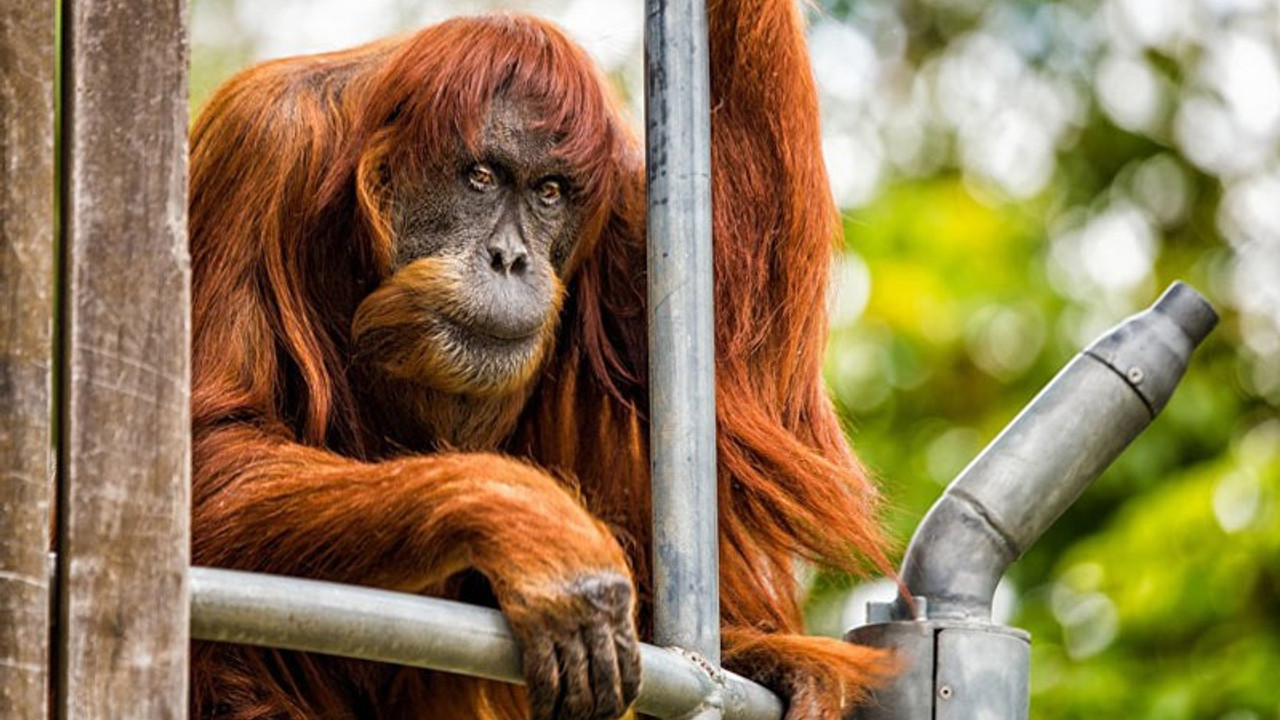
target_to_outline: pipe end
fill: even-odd
[[[1165,291],[1153,306],[1154,311],[1167,317],[1190,339],[1193,347],[1201,343],[1218,323],[1220,317],[1206,298],[1192,287],[1180,281],[1175,281]]]

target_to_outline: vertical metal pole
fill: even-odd
[[[651,401],[651,456],[654,527],[655,643],[694,651],[713,663],[719,663],[718,533],[716,491],[714,355],[710,167],[710,122],[707,20],[704,0],[648,0],[646,34],[648,221],[648,277]],[[718,708],[697,715],[701,718],[719,718]]]

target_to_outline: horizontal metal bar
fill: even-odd
[[[193,566],[190,573],[192,639],[265,646],[358,658],[457,673],[523,684],[517,645],[502,614],[490,609],[441,599],[313,580]],[[769,690],[732,673],[714,669],[681,651],[642,645],[643,678],[635,710],[658,717],[679,717],[702,707],[721,706],[725,720],[776,720],[782,716],[782,704]]]

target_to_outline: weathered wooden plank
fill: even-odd
[[[18,720],[45,719],[49,661],[48,639],[49,587],[46,569],[52,489],[51,408],[54,294],[54,55],[56,39],[53,7],[39,3],[7,2],[0,5],[0,717]]]
[[[69,718],[183,718],[186,714],[188,623],[187,567],[189,556],[189,261],[186,236],[187,12],[185,0],[64,0],[65,138],[64,410],[59,462],[59,716]]]

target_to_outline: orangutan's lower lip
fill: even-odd
[[[525,346],[536,344],[541,335],[541,327],[536,328],[529,332],[517,334],[508,334],[480,328],[473,325],[466,325],[450,319],[446,321],[453,336],[462,341],[488,348],[511,351],[519,349]]]
[[[540,326],[530,331],[520,332],[506,332],[490,330],[482,330],[474,328],[470,330],[471,334],[489,341],[500,343],[518,343],[534,339],[538,337],[540,333]]]

